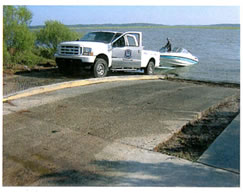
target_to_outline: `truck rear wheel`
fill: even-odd
[[[96,59],[96,60],[93,67],[93,73],[94,77],[105,77],[107,74],[108,70],[108,66],[106,60],[102,59],[103,58],[100,58]]]
[[[152,60],[150,61],[149,62],[147,66],[144,71],[145,74],[148,75],[153,75],[154,73],[155,65],[153,61]]]

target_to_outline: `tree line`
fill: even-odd
[[[79,39],[83,35],[79,33],[70,29],[60,22],[59,21],[51,20],[46,21],[44,27],[36,31],[30,30],[30,25],[32,21],[33,14],[24,6],[3,6],[3,68],[13,68],[16,64],[20,64],[30,66],[34,66],[38,64],[46,61],[46,59],[52,59],[59,43],[63,41],[67,41]]]

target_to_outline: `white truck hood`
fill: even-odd
[[[71,41],[67,42],[63,42],[59,44],[62,45],[79,45],[81,47],[87,47],[94,48],[98,46],[99,47],[106,47],[107,49],[108,44],[100,42],[96,42],[82,41]]]
[[[100,42],[96,42],[82,41],[70,41],[68,42],[63,42],[58,45],[63,46],[75,46],[82,47],[91,48],[94,56],[95,56],[101,53],[107,53],[109,49],[109,44],[104,43]]]

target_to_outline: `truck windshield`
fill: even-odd
[[[97,42],[110,43],[112,41],[115,34],[116,33],[108,32],[91,32],[87,34],[80,39],[80,41],[88,41]]]

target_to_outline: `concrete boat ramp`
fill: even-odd
[[[203,154],[197,163],[159,153],[153,152],[153,148],[160,143],[170,138],[173,134],[181,129],[183,125],[200,117],[210,109],[232,97],[240,94],[239,88],[231,88],[186,82],[164,80],[161,76],[130,76],[126,77],[110,77],[98,80],[91,79],[85,84],[75,84],[64,87],[60,84],[52,86],[56,89],[50,90],[45,87],[37,88],[19,93],[4,99],[3,108],[3,186],[145,186],[168,187],[240,187],[239,155],[239,116],[216,140],[214,146]],[[219,154],[215,151],[219,151],[221,156],[220,163],[216,159]],[[44,92],[35,92],[36,89],[48,89]],[[226,153],[234,149],[234,154]]]

